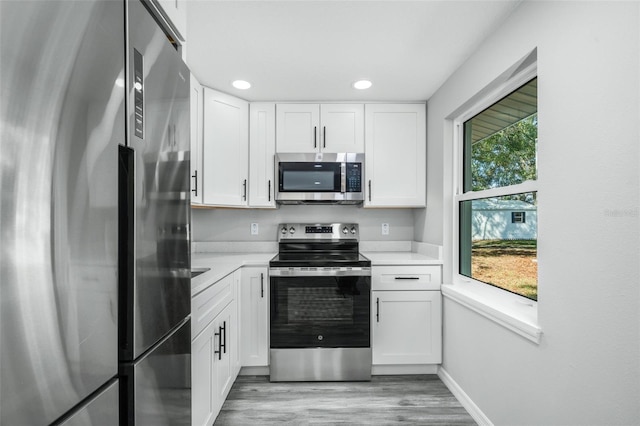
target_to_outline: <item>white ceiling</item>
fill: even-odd
[[[373,1],[346,0],[232,1],[208,0],[189,0],[187,4],[187,63],[196,77],[203,85],[252,101],[426,101],[473,52],[475,48],[511,13],[521,0],[473,1],[401,0]],[[352,82],[364,78],[371,80],[374,87],[363,92],[351,88]],[[233,88],[230,83],[238,78],[252,82],[252,88],[244,91]]]

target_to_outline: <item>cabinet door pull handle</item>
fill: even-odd
[[[268,183],[268,200],[270,203],[271,199],[271,180],[269,180]]]
[[[326,126],[324,126],[323,129],[323,148],[326,148]]]
[[[370,203],[371,201],[371,180],[369,180],[368,183],[368,197]]]
[[[376,298],[376,322],[379,322],[379,298]]]
[[[226,321],[223,321],[222,331],[223,333],[223,342],[221,345],[221,347],[225,354],[226,354],[226,334],[227,336],[226,329]]]
[[[261,298],[264,298],[264,273],[262,273],[260,274],[261,280]]]
[[[244,179],[243,184],[243,201],[246,201],[247,199],[247,179]]]
[[[218,337],[218,350],[215,350],[214,348],[214,355],[217,354],[218,356],[218,360],[221,360],[222,356],[222,346],[223,348],[221,336],[222,332],[222,327],[219,327],[219,331],[213,334]]]
[[[395,277],[395,280],[418,280],[421,278],[417,277]]]
[[[318,127],[314,126],[314,148],[317,148],[317,128]]]
[[[199,171],[195,170],[193,175],[191,176],[194,181],[194,189],[191,190],[197,198],[198,194],[198,180],[197,178],[198,172]]]

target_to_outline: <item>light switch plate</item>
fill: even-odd
[[[258,223],[251,223],[251,235],[258,235],[259,233],[259,228]]]
[[[382,235],[389,235],[389,223],[382,223],[382,225],[381,229]]]

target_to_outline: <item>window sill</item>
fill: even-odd
[[[537,320],[537,302],[529,300],[485,284],[474,282],[463,282],[454,284],[445,284],[441,286],[443,296],[487,318],[521,336],[537,344],[540,343],[542,332]]]

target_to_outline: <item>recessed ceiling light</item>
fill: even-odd
[[[372,82],[368,80],[360,80],[353,83],[353,86],[355,89],[362,90],[370,88],[372,86]]]
[[[252,86],[251,85],[249,82],[242,80],[236,80],[232,82],[233,87],[238,88],[236,89],[244,90],[248,89]]]

